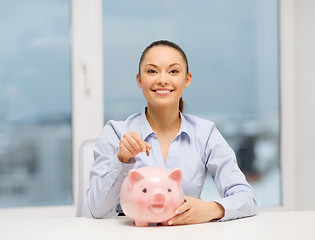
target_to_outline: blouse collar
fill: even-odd
[[[141,138],[144,140],[150,135],[153,134],[155,134],[146,118],[146,107],[141,113],[140,117],[139,126]],[[181,123],[180,130],[178,134],[179,135],[181,135],[183,133],[187,134],[189,138],[190,138],[193,133],[193,128],[190,123],[187,119],[185,115],[179,111],[179,112],[181,119]]]

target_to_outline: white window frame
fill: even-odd
[[[99,137],[104,124],[103,77],[103,56],[102,25],[102,0],[71,0],[71,60],[72,94],[72,150],[73,154],[72,158],[73,172],[73,205],[41,207],[28,207],[0,209],[0,218],[29,217],[75,216],[78,191],[78,156],[80,144],[85,140]]]
[[[281,122],[281,137],[280,135],[281,149],[280,155],[281,161],[281,171],[282,181],[281,185],[282,189],[282,204],[281,208],[285,210],[296,210],[296,176],[295,172],[297,159],[296,138],[297,125],[296,124],[296,105],[297,101],[296,82],[296,22],[296,15],[295,0],[280,0],[279,8],[280,8],[280,54],[280,76]]]
[[[102,0],[72,0],[71,9],[71,16],[72,22],[71,26],[72,50],[72,109],[73,149],[73,183],[74,205],[75,207],[77,202],[78,182],[78,156],[80,144],[86,140],[99,137],[104,125],[104,111],[103,88],[103,50],[102,27]]]
[[[103,77],[102,8],[102,0],[71,0],[71,33],[72,91],[72,110],[73,174],[73,204],[64,206],[11,208],[7,209],[0,209],[0,217],[39,217],[62,216],[75,216],[77,199],[78,185],[78,157],[79,147],[82,142],[88,139],[99,137],[104,124]],[[296,19],[295,0],[280,0],[280,56],[281,112],[281,163],[282,185],[282,206],[268,210],[296,210],[296,175],[295,171],[297,150],[295,141],[296,137],[296,104],[297,100],[296,95],[296,36],[295,23]]]

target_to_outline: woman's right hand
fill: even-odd
[[[134,157],[137,155],[141,152],[146,152],[147,150],[152,148],[149,143],[146,142],[142,140],[137,132],[132,132],[132,131],[123,135],[122,139],[120,141],[120,145],[119,150],[117,154],[118,159],[122,162],[125,163],[130,159],[128,158]]]

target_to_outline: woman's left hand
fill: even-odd
[[[196,198],[185,196],[184,199],[184,203],[179,207],[175,211],[175,216],[167,222],[170,225],[178,225],[191,224],[207,222],[216,219],[221,219],[224,215],[224,209],[219,203],[213,202],[207,202]]]

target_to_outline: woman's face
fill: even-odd
[[[140,74],[137,75],[137,81],[140,88],[142,88],[143,94],[147,101],[149,106],[164,107],[175,106],[178,110],[179,100],[182,95],[184,88],[189,86],[191,81],[191,73],[186,72],[187,67],[184,59],[179,51],[169,46],[155,46],[148,50],[140,66]]]

